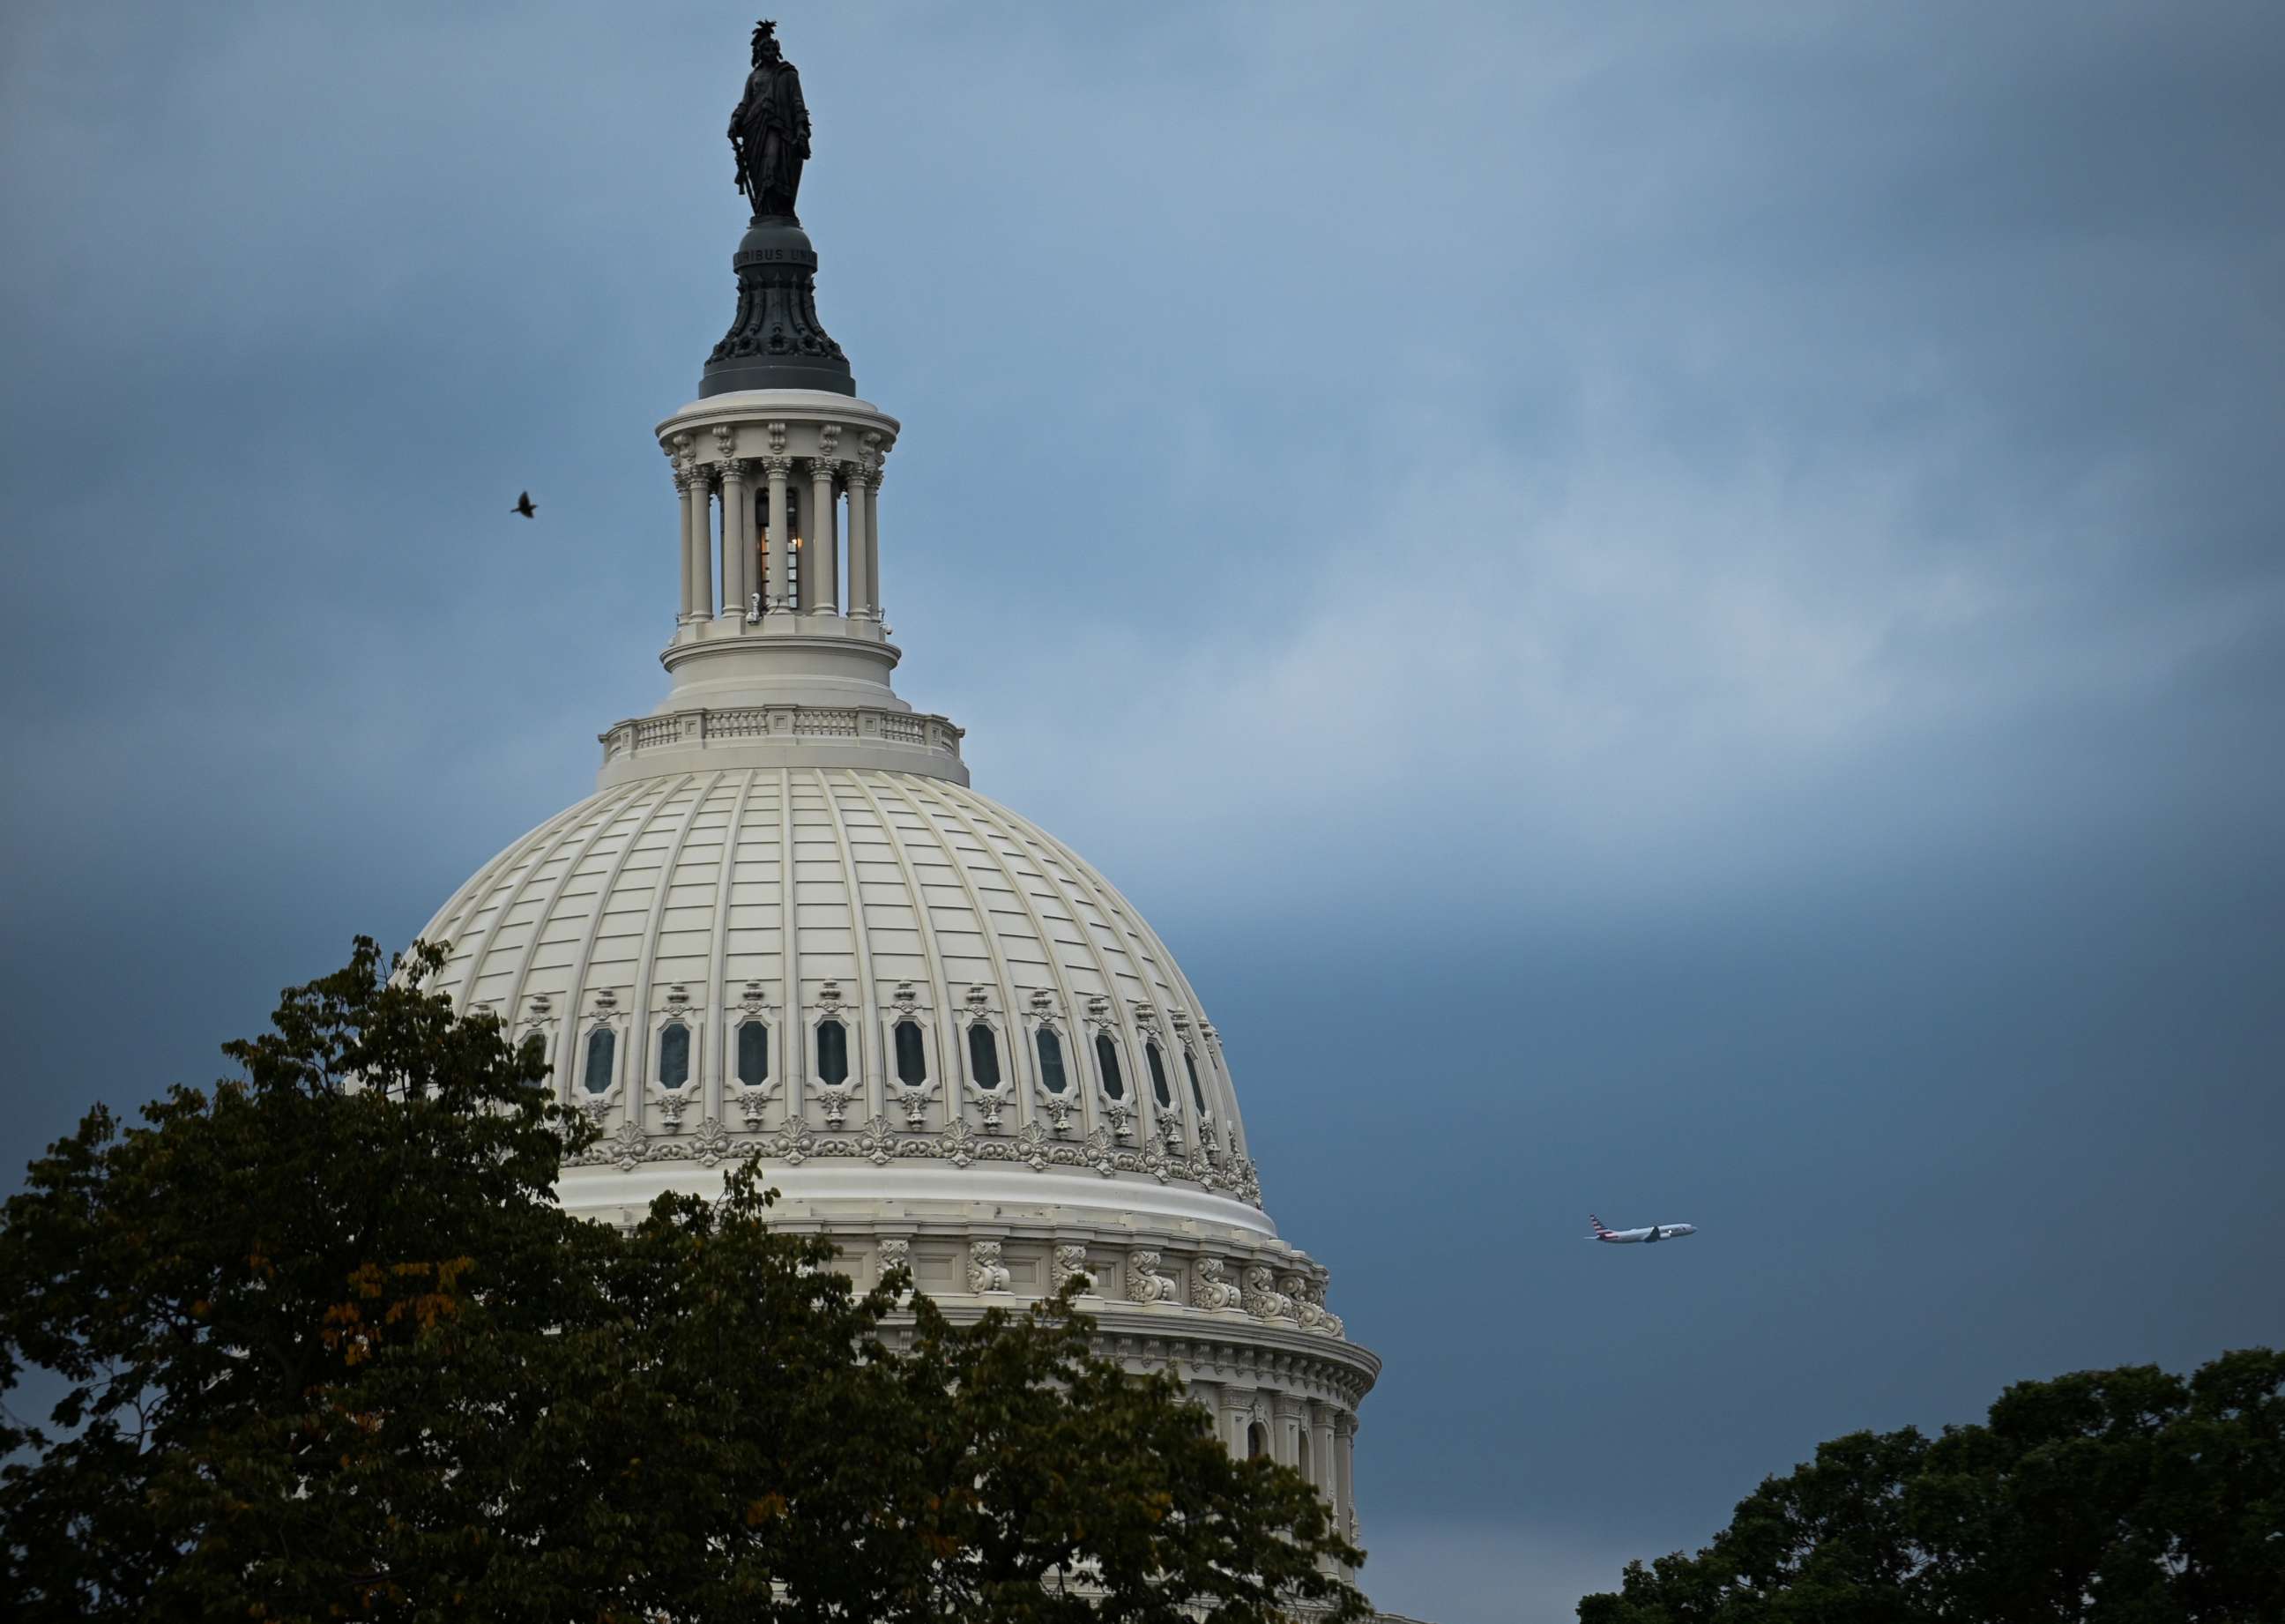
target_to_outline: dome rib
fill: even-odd
[[[699,787],[662,857],[641,940],[631,1017],[632,1041],[624,1068],[630,1100],[640,1100],[653,1059],[649,1033],[652,995],[662,919],[672,890],[673,876],[692,829],[711,796],[728,774],[720,771]],[[642,837],[640,830],[627,850],[631,857]],[[693,1058],[693,1074],[697,1075],[703,1051]]]
[[[991,851],[990,843],[976,832],[962,811],[945,797],[934,794],[932,781],[915,781],[901,787],[908,796],[924,796],[969,832],[983,852],[998,866],[1009,889],[1023,906],[1064,1012],[1061,1024],[1065,1037],[1073,1037],[1080,1006],[1062,958],[1027,887]],[[962,857],[932,817],[927,819],[964,886],[974,894]],[[1099,1125],[1098,1103],[1090,1089],[1080,1087],[1082,1122],[1090,1133]],[[1039,1104],[1036,1094],[1025,1099],[1026,1121],[1035,1118]],[[989,914],[978,907],[978,927],[992,935]],[[1011,975],[1004,989],[1011,1000],[1021,996]],[[1011,1024],[1021,1020],[1021,1011],[1010,1009]]]
[[[836,847],[846,898],[852,954],[854,960],[860,1025],[857,1035],[860,1071],[869,1114],[885,1116],[887,1107],[884,1046],[886,1025],[880,1002],[877,980],[873,971],[870,934],[864,914],[864,900],[840,798],[824,768],[809,769]]]
[[[594,947],[609,909],[610,901],[629,861],[654,820],[680,793],[691,787],[694,775],[683,774],[664,782],[659,794],[642,810],[621,849],[609,860],[608,874],[601,879],[594,892],[595,904],[586,922],[579,951],[571,967],[565,1017],[567,1032],[576,1036]],[[631,1086],[621,1091],[627,1110],[639,1110],[640,1093]],[[634,1078],[638,1063],[631,1057],[622,1062],[619,1073],[624,1079]],[[564,1076],[569,1080],[568,1063],[575,1058],[567,1052]],[[563,876],[567,886],[577,867]],[[533,952],[528,952],[523,963],[529,966]],[[621,819],[615,816],[607,827],[615,826]],[[531,947],[536,953],[538,934]]]
[[[507,992],[498,1012],[504,1021],[514,1022],[530,966],[538,953],[547,922],[554,918],[567,883],[614,821],[622,797],[597,795],[579,804],[572,811],[587,816],[571,820],[517,880],[515,888],[491,924],[471,960],[467,984],[460,989],[459,1008],[464,1014],[474,1002],[499,932],[521,905],[524,890],[538,877],[561,848],[582,828],[587,834],[558,876],[546,901],[534,913],[531,940],[516,960]]]
[[[968,1077],[967,1057],[961,1048],[956,1008],[946,961],[937,936],[934,919],[903,843],[896,837],[886,810],[858,773],[847,772],[850,787],[864,799],[881,827],[883,843],[891,853],[911,901],[938,1031],[945,1106],[948,1111],[958,1109],[960,1083]],[[999,987],[1011,985],[996,934],[987,930],[982,932]],[[980,922],[985,918],[964,873],[959,875]],[[1018,1100],[1019,1120],[1030,1120],[1023,1102]],[[860,890],[857,905],[861,911],[869,906]],[[1010,1066],[1011,1084],[1017,1075]]]
[[[501,922],[513,909],[530,877],[546,859],[530,859],[533,842],[550,838],[549,854],[580,825],[581,814],[599,797],[590,796],[527,832],[471,879],[438,914],[428,934],[449,945],[446,973],[463,961],[479,966]],[[482,915],[484,902],[500,884],[513,878],[516,888],[487,928],[482,945],[464,953],[461,933]],[[456,1003],[456,1013],[464,1013],[475,977],[472,972]],[[503,1019],[510,1017],[513,1010],[503,1010]]]
[[[711,1030],[720,1052],[715,1063],[721,1079],[711,1087],[718,1097],[726,1092],[734,1073],[734,1057],[728,1047],[728,1028],[718,1016],[726,1016],[729,1000],[726,947],[738,843],[746,807],[751,796],[755,773],[738,774],[738,788],[723,829],[709,949],[705,1007]]]
[[[1099,889],[1106,906],[1104,912],[1132,941],[1140,941],[1147,951],[1142,954],[1129,953],[1139,964],[1148,964],[1161,975],[1171,992],[1184,1003],[1200,1028],[1211,1026],[1202,1004],[1172,953],[1113,884],[1054,836],[1015,814],[1003,812],[1003,817],[1024,828],[1036,842],[1063,855],[1066,867],[1076,876],[1086,876],[1084,883]],[[1217,1106],[1229,1121],[1234,1152],[1247,1155],[1243,1123],[1234,1087],[1203,1029],[1194,1040],[1197,1050],[1205,1054]]]
[[[1072,922],[1104,988],[1103,995],[1111,1026],[1119,1034],[1127,1069],[1138,1075],[1122,1079],[1134,1107],[1138,1134],[1148,1135],[1155,1130],[1156,1101],[1144,1102],[1148,1088],[1140,1087],[1140,1045],[1133,1028],[1131,1000],[1121,995],[1121,976],[1109,961],[1095,938],[1092,922],[1085,916],[1086,888],[1075,875],[1053,875],[1033,857],[1041,883],[1062,893],[1059,898],[1073,916]],[[1025,843],[992,813],[1000,808],[978,808],[978,813],[1015,853],[1025,853]],[[1003,872],[1021,881],[1005,856],[996,851],[993,854]],[[1101,1089],[1101,1079],[1091,1055],[1082,1062],[1096,1071],[1096,1091]],[[1134,980],[1143,981],[1142,966],[1137,962]],[[1099,1106],[1101,1102],[1091,1090],[1089,1103]],[[1080,1019],[1080,1010],[1074,1008],[1072,1016],[1074,1024]]]

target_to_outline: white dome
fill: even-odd
[[[589,1156],[624,1173],[656,1165],[661,1189],[726,1154],[760,1154],[794,1210],[812,1209],[859,1183],[869,1199],[889,1195],[883,1167],[906,1193],[1098,1204],[1275,1234],[1260,1211],[1259,1188],[1213,1025],[1164,944],[1109,883],[1062,843],[1000,805],[947,778],[860,767],[722,765],[615,783],[515,842],[459,890],[422,934],[452,945],[439,988],[547,1044],[564,1095],[623,1131]],[[840,1024],[846,1072],[832,1082],[821,1073],[818,1027]],[[741,1082],[740,1027],[759,1024],[742,1060],[750,1076],[758,1040],[767,1075]],[[1064,1076],[1043,1075],[1043,1028]],[[611,1203],[648,1197],[614,1176]],[[584,1205],[577,1172],[567,1178],[566,1200]]]
[[[664,1190],[715,1195],[733,1158],[754,1158],[780,1196],[775,1227],[823,1235],[860,1286],[899,1267],[956,1315],[1045,1295],[1083,1275],[1100,1346],[1135,1369],[1175,1369],[1235,1451],[1268,1452],[1308,1473],[1354,1531],[1353,1417],[1379,1368],[1326,1305],[1328,1271],[1281,1239],[1267,1215],[1215,1030],[1164,945],[1111,885],[1060,842],[968,788],[959,727],[898,698],[889,679],[899,658],[883,611],[878,495],[897,421],[853,396],[784,389],[730,391],[695,402],[657,427],[678,498],[681,608],[663,657],[671,689],[655,710],[605,730],[598,792],[508,846],[450,900],[421,934],[450,947],[437,985],[463,1010],[486,1008],[551,1059],[557,1092],[604,1131],[559,1181],[568,1211],[628,1222]]]

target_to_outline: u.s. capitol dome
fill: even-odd
[[[665,1189],[715,1194],[732,1158],[758,1157],[780,1195],[779,1224],[828,1236],[860,1285],[896,1261],[955,1315],[1040,1297],[1085,1273],[1103,1350],[1138,1369],[1174,1368],[1238,1454],[1268,1453],[1307,1473],[1353,1532],[1355,1414],[1379,1369],[1327,1306],[1327,1270],[1282,1238],[1268,1214],[1222,1046],[1203,1000],[1150,926],[1104,877],[1059,840],[970,788],[957,726],[899,700],[890,682],[899,656],[883,618],[882,475],[901,426],[856,394],[847,360],[815,313],[813,250],[779,169],[736,253],[737,317],[705,365],[697,398],[656,426],[677,504],[658,527],[660,582],[679,577],[664,702],[604,731],[598,791],[512,843],[449,899],[422,934],[451,948],[438,986],[546,1051],[561,1092],[604,1133],[561,1181],[569,1211],[624,1222]]]

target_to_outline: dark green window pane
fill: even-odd
[[[688,1082],[690,1071],[690,1030],[679,1022],[674,1022],[661,1029],[658,1065],[658,1083],[664,1088],[679,1088]]]
[[[768,1035],[766,1024],[758,1020],[747,1020],[738,1028],[737,1077],[742,1085],[757,1086],[766,1080],[768,1074]]]
[[[893,1030],[896,1066],[899,1081],[908,1086],[917,1086],[928,1080],[925,1048],[921,1030],[916,1023],[908,1020],[898,1022]]]
[[[1115,1045],[1108,1034],[1098,1034],[1095,1042],[1100,1073],[1104,1094],[1112,1100],[1124,1099],[1124,1084]]]
[[[848,1073],[846,1029],[840,1022],[828,1020],[821,1023],[817,1029],[818,1076],[827,1085],[837,1086],[846,1079]]]
[[[1171,1089],[1158,1047],[1154,1043],[1146,1043],[1146,1058],[1154,1095],[1160,1110],[1171,1109],[1173,1102]]]
[[[970,1026],[968,1042],[970,1055],[971,1079],[980,1088],[996,1088],[1001,1080],[994,1032],[990,1026],[979,1022]]]
[[[600,1094],[608,1090],[611,1084],[616,1047],[616,1033],[609,1027],[600,1027],[592,1032],[586,1045],[585,1071],[585,1087],[591,1093]]]
[[[1183,1051],[1183,1055],[1190,1087],[1197,1111],[1201,1118],[1207,1114],[1207,1108],[1205,1101],[1193,1052],[1186,1047]]]
[[[1037,1045],[1040,1068],[1042,1087],[1049,1093],[1061,1094],[1066,1089],[1066,1082],[1062,1049],[1057,1033],[1042,1026],[1037,1035]]]

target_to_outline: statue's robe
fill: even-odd
[[[734,123],[746,159],[748,193],[757,215],[793,215],[804,161],[807,155],[809,122],[797,70],[783,59],[758,66],[751,73]]]

